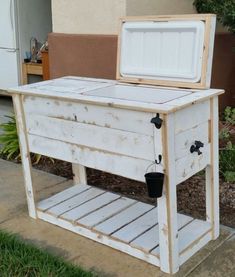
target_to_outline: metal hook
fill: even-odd
[[[149,165],[146,170],[146,174],[147,173],[149,168],[155,164],[160,164],[162,160],[162,155],[159,155],[158,158],[159,161],[156,160]]]
[[[159,155],[158,158],[158,162],[156,159],[155,162],[157,164],[161,164],[162,159],[162,155]]]

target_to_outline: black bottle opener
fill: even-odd
[[[163,120],[159,117],[159,113],[158,113],[155,115],[157,116],[151,119],[151,123],[153,123],[157,129],[160,129],[162,125]]]

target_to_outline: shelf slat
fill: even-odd
[[[122,227],[127,224],[131,222],[148,211],[152,209],[152,206],[144,203],[138,202],[123,211],[119,213],[107,220],[97,226],[96,225],[96,230],[101,231],[101,232],[109,235]]]
[[[102,207],[110,203],[119,198],[120,198],[120,195],[112,193],[107,192],[103,194],[102,194],[87,202],[67,212],[60,216],[60,217],[68,220],[75,221],[93,212],[97,209],[97,210]]]
[[[37,209],[44,211],[63,201],[64,201],[90,188],[90,187],[91,186],[79,184],[81,185],[75,185],[70,188],[67,189],[46,199],[39,202],[37,206]]]

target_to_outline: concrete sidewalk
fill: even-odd
[[[95,242],[53,225],[39,220],[34,220],[28,217],[21,166],[13,163],[0,160],[0,229],[19,234],[24,239],[33,243],[38,246],[48,250],[48,251],[63,257],[63,258],[81,266],[85,269],[93,269],[99,272],[101,276],[139,277],[166,276],[170,276],[161,272],[158,268],[108,247]],[[180,271],[175,276],[189,276],[193,277],[200,276],[219,276],[230,277],[235,276],[235,232],[233,229],[221,226],[221,235],[219,239],[210,243],[195,255],[181,267]],[[64,189],[72,185],[71,181],[34,169],[33,173],[34,181],[40,198],[46,197]]]

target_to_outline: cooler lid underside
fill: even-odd
[[[205,23],[199,20],[197,21],[179,21],[157,22],[152,21],[140,22],[124,22],[122,26],[120,57],[120,75],[127,78],[131,77],[158,80],[163,80],[184,82],[193,83],[200,81],[201,77],[205,27]]]

